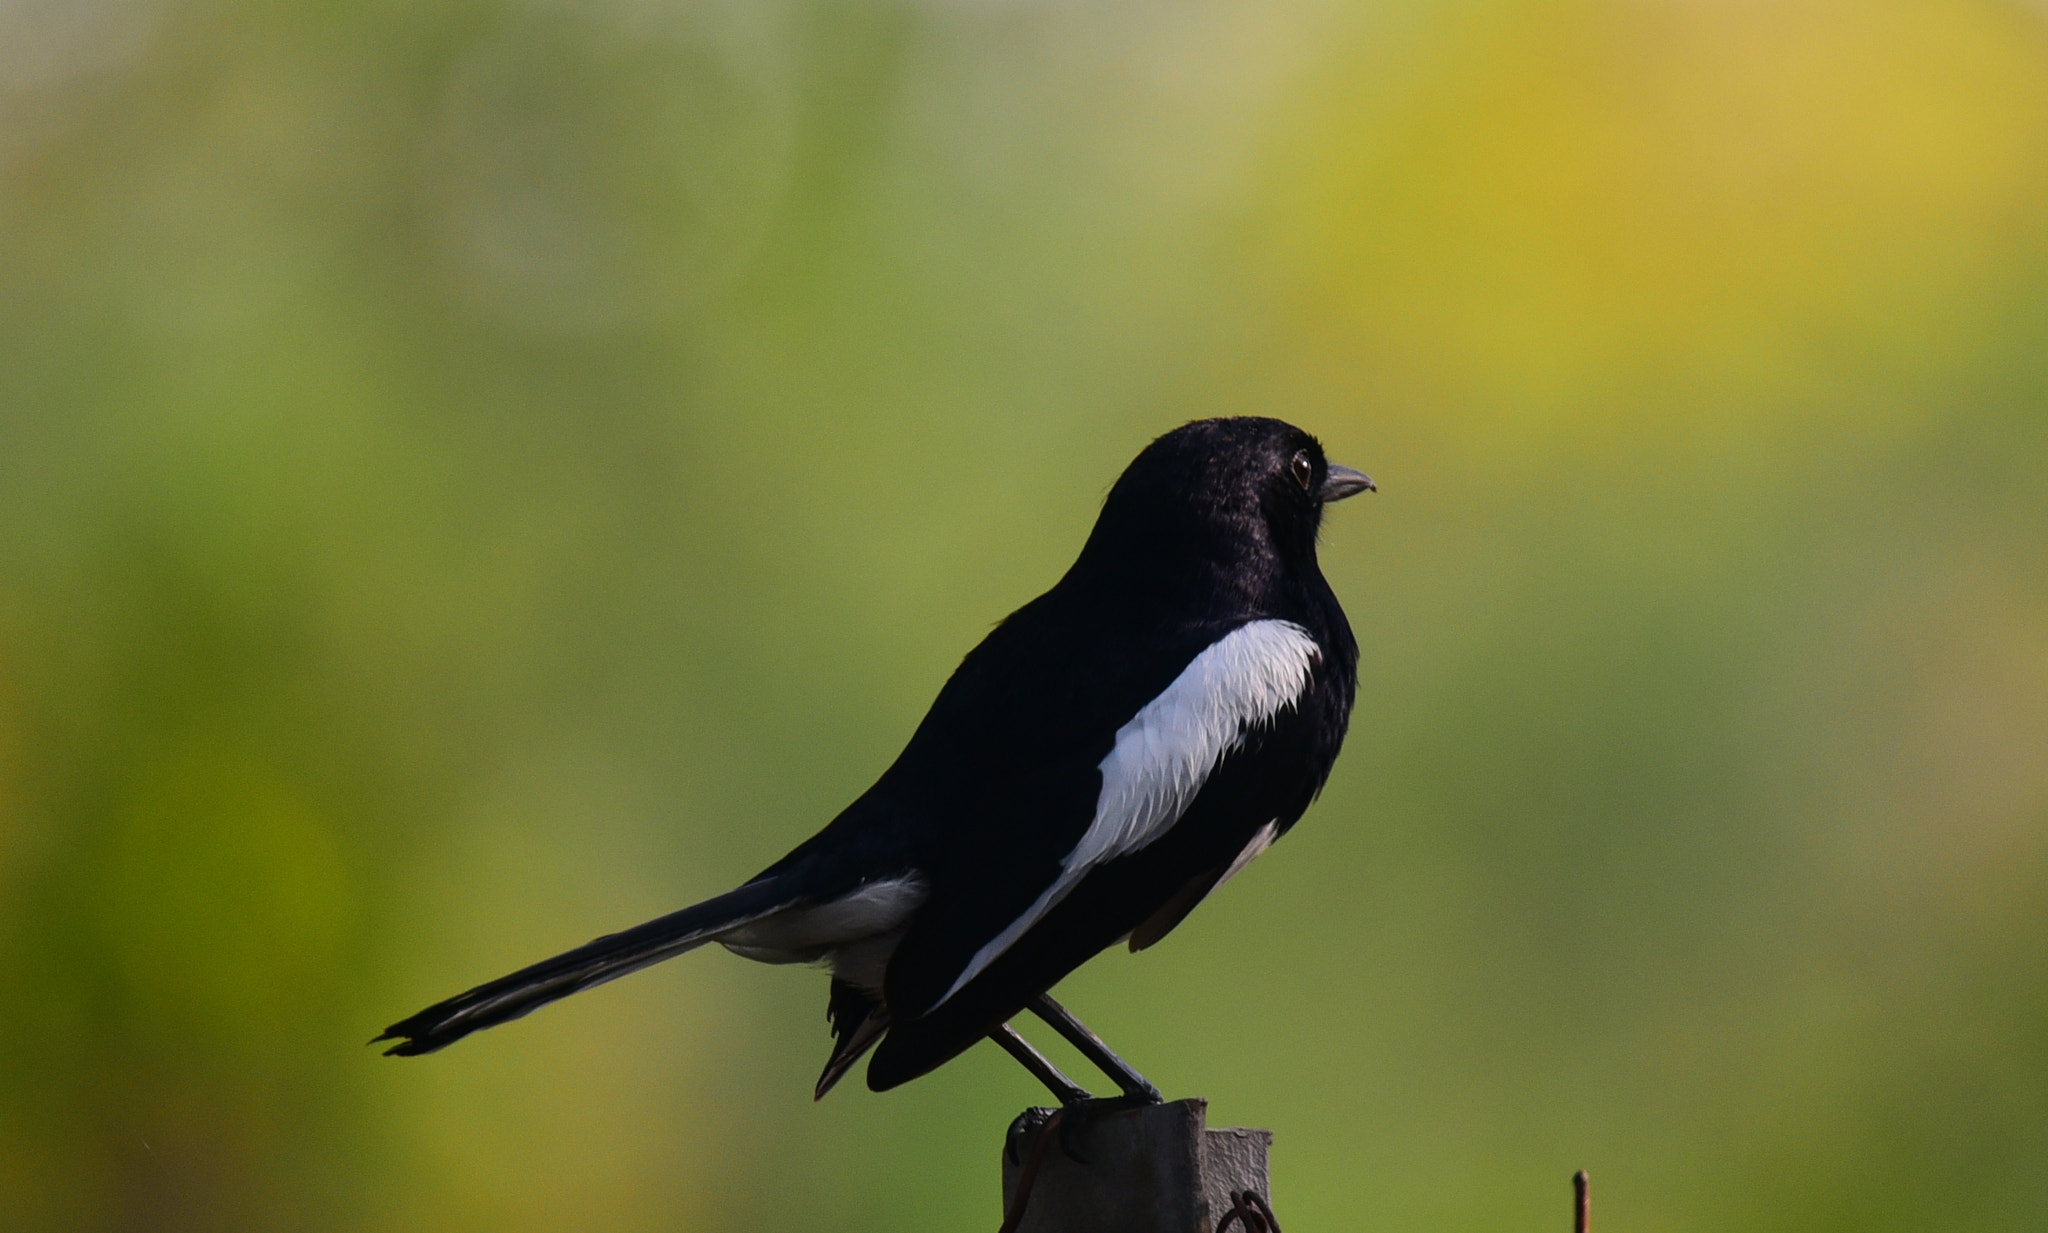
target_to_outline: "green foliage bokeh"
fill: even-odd
[[[2048,181],[2048,10],[2021,0],[1482,0],[1478,4],[812,0],[471,0],[434,4],[99,0],[0,7],[0,1225],[11,1230],[880,1230],[994,1227],[1000,1131],[1038,1093],[990,1048],[897,1093],[808,1096],[826,1047],[822,977],[701,952],[420,1061],[384,1061],[362,1043],[393,1018],[492,975],[734,884],[816,829],[885,767],[960,654],[1065,567],[1116,471],[1152,435],[1206,414],[1273,413],[1306,426],[1383,490],[1332,512],[1323,562],[1361,637],[1361,699],[1345,759],[1303,826],[1151,953],[1105,955],[1062,986],[1074,1007],[1170,1093],[1209,1096],[1213,1120],[1275,1129],[1276,1204],[1291,1229],[1562,1230],[1570,1171],[1591,1168],[1606,1229],[2037,1230],[2048,1220]]]

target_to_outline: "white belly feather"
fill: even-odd
[[[837,900],[787,909],[728,931],[717,940],[734,954],[765,963],[829,962],[838,976],[864,988],[879,989],[883,973],[911,915],[927,898],[929,887],[922,876],[914,872],[899,878],[868,882]]]

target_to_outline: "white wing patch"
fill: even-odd
[[[1249,732],[1271,721],[1306,692],[1320,650],[1309,632],[1286,620],[1261,620],[1244,625],[1202,651],[1166,689],[1118,730],[1113,750],[1099,765],[1103,780],[1093,821],[1075,848],[1063,859],[1061,875],[1023,913],[977,952],[938,1004],[942,1004],[989,965],[1066,896],[1095,866],[1142,849],[1169,831],[1225,756],[1240,746]]]

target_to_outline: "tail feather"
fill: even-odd
[[[834,1047],[815,1088],[814,1099],[821,1100],[856,1062],[880,1039],[890,1026],[890,1017],[878,997],[848,982],[835,978],[832,982],[827,1014],[835,1040]]]
[[[544,1005],[688,951],[715,938],[719,934],[791,906],[796,900],[785,879],[767,876],[735,890],[621,932],[601,937],[583,946],[457,995],[390,1026],[371,1043],[398,1040],[385,1055],[411,1056],[437,1051],[473,1032],[521,1017]]]

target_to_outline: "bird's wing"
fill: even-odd
[[[1090,665],[1104,676],[1070,691],[1057,672],[1017,688],[1024,694],[1060,693],[1106,713],[1078,716],[1063,730],[1078,734],[1065,747],[1011,736],[1021,757],[983,759],[986,780],[964,806],[984,811],[948,850],[951,867],[933,872],[934,891],[890,965],[888,994],[897,1018],[926,1013],[945,1003],[1023,939],[1095,869],[1143,849],[1169,832],[1221,762],[1252,733],[1269,724],[1307,691],[1320,653],[1317,642],[1301,627],[1282,620],[1253,620],[1189,637],[1159,662],[1141,665]],[[1043,716],[1058,731],[1062,716]]]
[[[1319,649],[1313,638],[1297,625],[1279,619],[1246,623],[1203,650],[1171,684],[1118,730],[1113,748],[1097,767],[1102,782],[1091,822],[1077,844],[1063,857],[1059,874],[1027,908],[977,950],[941,999],[941,1004],[1007,950],[1098,865],[1144,848],[1169,830],[1194,799],[1214,768],[1254,730],[1270,721],[1307,689]]]
[[[1282,829],[1281,819],[1275,818],[1259,828],[1229,864],[1207,870],[1194,876],[1171,898],[1131,932],[1128,938],[1129,948],[1134,953],[1154,945],[1168,934],[1211,893],[1240,872],[1276,840]]]

